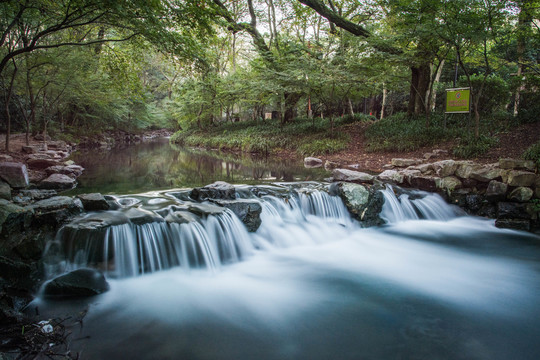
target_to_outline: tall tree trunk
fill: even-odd
[[[355,113],[354,112],[353,106],[350,98],[349,97],[347,98],[348,102],[349,111],[350,115],[354,117]]]
[[[385,108],[387,100],[387,89],[385,84],[383,82],[383,94],[381,110],[380,116],[380,120],[382,120],[384,118]]]
[[[513,113],[514,117],[518,115],[519,111],[520,99],[520,93],[523,88],[522,83],[522,78],[524,58],[525,53],[526,49],[526,39],[527,41],[526,31],[530,24],[532,18],[528,10],[528,6],[531,6],[530,1],[526,0],[518,2],[520,6],[520,10],[518,20],[518,30],[517,43],[518,65],[517,76],[519,85],[516,89],[514,97],[514,108]]]
[[[410,68],[411,72],[411,80],[410,87],[409,100],[407,110],[408,117],[413,115],[415,111],[416,95],[419,82],[419,71],[418,67],[412,67]]]
[[[419,68],[418,85],[415,98],[415,116],[426,112],[426,104],[425,100],[427,91],[428,91],[431,78],[430,73],[430,68],[429,64],[422,64]]]
[[[6,152],[10,152],[10,147],[11,125],[11,114],[9,105],[10,105],[13,92],[13,88],[14,82],[18,69],[14,59],[13,62],[14,69],[11,77],[10,84],[7,90],[7,93],[5,97],[5,109],[6,123],[7,121],[6,128],[6,133],[5,148]]]

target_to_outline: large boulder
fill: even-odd
[[[42,225],[50,225],[57,226],[67,221],[76,215],[80,214],[82,211],[82,206],[79,200],[75,201],[73,198],[65,196],[56,196],[51,198],[39,201],[28,207],[34,211],[33,225],[39,226]]]
[[[519,187],[515,189],[508,195],[508,199],[513,201],[522,202],[526,202],[530,200],[534,194],[534,192],[531,188],[525,187]]]
[[[304,159],[304,166],[307,168],[312,168],[321,167],[323,164],[323,160],[313,157],[307,157],[305,158]]]
[[[56,173],[66,175],[70,177],[75,178],[81,175],[84,169],[84,168],[78,165],[69,165],[65,166],[61,165],[57,165],[46,168],[45,171],[48,175],[54,174]]]
[[[86,211],[90,211],[109,210],[110,206],[109,204],[102,194],[98,193],[92,193],[88,194],[82,194],[77,196],[81,201],[83,206]]]
[[[205,186],[201,188],[195,188],[191,191],[190,196],[193,200],[201,201],[209,199],[217,199],[234,200],[236,197],[236,191],[234,186],[228,183],[221,181],[216,182]]]
[[[481,166],[476,164],[474,164],[470,161],[466,160],[468,161],[458,161],[456,162],[457,166],[455,173],[456,176],[463,179],[467,179],[471,177],[472,172],[481,168]]]
[[[85,297],[97,295],[108,291],[110,287],[103,274],[97,270],[91,269],[79,269],[53,279],[44,286],[44,296],[51,298],[62,298]]]
[[[434,170],[437,175],[438,176],[442,178],[454,175],[455,172],[458,166],[454,160],[443,160],[441,161],[435,162],[431,164]]]
[[[166,215],[165,220],[166,222],[170,223],[185,224],[194,222],[198,221],[199,217],[192,213],[188,211],[173,211]]]
[[[332,174],[334,181],[358,182],[361,183],[372,183],[375,177],[372,175],[362,172],[352,170],[344,169],[334,169]]]
[[[42,189],[57,189],[62,190],[71,189],[76,185],[76,180],[66,175],[62,174],[53,174],[48,177],[40,182],[38,187]]]
[[[3,235],[8,236],[12,233],[16,232],[20,232],[30,225],[33,213],[32,209],[16,205],[4,199],[0,199],[0,231]]]
[[[380,217],[384,200],[382,193],[373,187],[367,189],[366,185],[344,182],[333,183],[330,189],[330,194],[340,196],[352,216],[361,221],[364,226],[374,226],[381,225],[385,222]]]
[[[27,169],[25,164],[13,162],[4,162],[0,164],[0,178],[7,182],[11,187],[16,188],[26,188],[29,184],[29,178]]]
[[[150,211],[139,208],[133,207],[124,212],[124,215],[127,216],[131,223],[137,225],[141,225],[149,223],[162,222],[165,220],[162,217]]]
[[[254,232],[260,227],[261,223],[260,215],[262,211],[262,207],[258,201],[245,199],[240,199],[236,200],[219,200],[214,202],[219,205],[229,209],[243,222],[249,232]]]
[[[511,170],[522,169],[527,170],[534,171],[536,167],[534,161],[530,160],[516,159],[505,158],[503,159],[499,159],[499,167],[502,169],[507,169]]]
[[[57,160],[53,159],[52,159],[48,156],[37,156],[42,154],[34,154],[29,157],[26,161],[27,164],[30,169],[39,170],[44,170],[52,166],[60,165],[60,164]]]
[[[513,170],[508,173],[508,177],[507,181],[508,185],[512,186],[521,187],[528,187],[533,185],[536,181],[536,174],[531,172],[515,170]]]
[[[474,179],[481,182],[485,182],[487,183],[493,180],[497,179],[502,178],[503,172],[501,169],[490,167],[492,166],[487,166],[485,167],[475,167],[470,174],[470,178]]]

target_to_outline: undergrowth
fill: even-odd
[[[531,160],[535,162],[538,169],[539,168],[540,170],[540,141],[538,141],[538,142],[532,145],[527,149],[525,151],[522,156],[523,156],[523,158],[527,160]]]
[[[361,115],[353,116],[346,116],[334,119],[334,131],[332,131],[329,119],[313,118],[296,118],[292,122],[282,125],[277,119],[261,121],[247,121],[222,124],[202,130],[196,129],[189,129],[185,131],[175,133],[171,138],[171,142],[183,145],[220,149],[239,150],[246,152],[269,153],[274,150],[283,149],[295,150],[303,156],[311,156],[335,153],[346,149],[351,138],[341,127],[358,121],[371,122],[375,119],[369,116]]]

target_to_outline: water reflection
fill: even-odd
[[[322,180],[330,174],[323,169],[306,169],[300,160],[278,160],[270,158],[256,158],[248,155],[224,154],[220,152],[181,148],[169,144],[168,139],[163,138],[137,145],[105,151],[96,150],[80,151],[72,155],[72,159],[85,168],[85,172],[78,180],[79,186],[69,194],[100,192],[105,194],[114,193],[137,193],[169,188],[202,186],[219,180],[234,183],[257,184],[262,182],[289,181]]]

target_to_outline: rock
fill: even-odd
[[[399,171],[404,177],[406,182],[410,185],[411,185],[411,181],[413,177],[420,176],[422,176],[422,174],[420,170],[412,169],[408,168],[410,169],[406,169]]]
[[[194,222],[198,221],[199,218],[194,214],[190,212],[186,211],[174,211],[170,213],[165,217],[165,221],[169,223],[175,223],[182,224]]]
[[[224,208],[211,204],[207,203],[203,203],[199,204],[195,203],[191,203],[193,204],[189,204],[182,206],[177,207],[181,210],[186,210],[191,212],[197,215],[202,217],[219,215],[224,212]]]
[[[493,180],[489,182],[485,195],[488,200],[493,202],[502,200],[506,198],[506,194],[508,190],[508,185],[504,183],[494,180]]]
[[[499,167],[502,169],[511,169],[509,170],[522,169],[527,170],[534,171],[536,167],[534,161],[530,160],[514,159],[506,158],[504,159],[499,159]]]
[[[26,263],[18,261],[2,256],[0,256],[0,273],[4,279],[8,280],[11,286],[26,289],[31,289],[33,286],[30,276],[32,271],[30,265]]]
[[[78,269],[64,275],[62,275],[52,280],[45,285],[44,292],[44,296],[50,298],[61,298],[84,297],[97,295],[108,291],[110,287],[103,274],[97,270],[91,269]]]
[[[444,160],[433,163],[432,166],[437,176],[442,177],[442,178],[454,175],[455,172],[458,166],[454,160]]]
[[[70,189],[74,187],[76,183],[75,179],[72,178],[66,175],[60,174],[53,174],[48,177],[40,182],[38,187],[42,189],[59,189],[61,190]]]
[[[81,175],[84,169],[81,166],[75,165],[64,166],[60,165],[57,165],[46,168],[45,171],[49,176],[56,173],[66,175],[75,178]]]
[[[40,146],[31,146],[23,145],[22,147],[22,151],[27,154],[34,154],[39,152],[40,148]]]
[[[497,203],[497,219],[522,219],[528,220],[532,217],[528,212],[527,203],[501,202]]]
[[[462,183],[457,177],[453,176],[449,176],[442,178],[439,180],[436,178],[436,184],[437,188],[444,190],[448,193],[449,193],[453,191],[462,187]]]
[[[43,140],[50,141],[51,139],[51,138],[48,134],[46,137],[42,134],[38,134],[34,136],[34,139],[38,141],[45,141]]]
[[[378,179],[384,182],[392,182],[398,184],[400,184],[404,182],[405,176],[397,171],[395,170],[385,170],[377,176]]]
[[[468,179],[473,171],[478,169],[482,167],[481,166],[476,164],[473,164],[472,161],[456,161],[457,167],[455,173],[456,176],[463,179]]]
[[[523,171],[513,170],[508,173],[508,178],[507,182],[509,186],[524,187],[532,186],[536,181],[536,174],[531,172]]]
[[[65,141],[57,140],[59,141],[52,141],[48,142],[48,148],[53,149],[63,150],[67,150],[67,145]]]
[[[56,160],[50,158],[50,157],[46,158],[42,157],[29,157],[26,162],[29,168],[31,169],[40,170],[44,170],[49,167],[59,165],[60,163]]]
[[[9,155],[5,154],[0,154],[0,162],[14,162],[13,157]]]
[[[11,200],[12,196],[11,195],[11,187],[6,183],[0,180],[0,199]]]
[[[324,165],[325,170],[330,171],[339,167],[340,167],[340,165],[339,163],[327,160]]]
[[[32,209],[21,207],[1,198],[0,201],[0,232],[4,235],[8,236],[14,232],[20,232],[30,225],[33,213]]]
[[[215,201],[215,203],[226,208],[230,209],[244,224],[249,232],[254,232],[258,229],[261,224],[261,220],[260,215],[262,211],[262,208],[259,202],[254,200],[239,199],[237,200],[225,200]]]
[[[4,162],[0,164],[0,178],[7,182],[11,187],[16,188],[23,188],[29,186],[29,181],[28,172],[25,164],[13,162]]]
[[[419,164],[423,162],[423,160],[421,159],[408,159],[398,158],[394,158],[391,160],[391,164],[394,166],[399,167],[406,167]]]
[[[426,176],[412,176],[410,179],[409,184],[410,182],[411,187],[426,191],[429,191],[433,192],[437,190],[437,183],[440,182],[440,178],[436,177]]]
[[[481,182],[489,182],[498,178],[501,178],[502,174],[502,173],[501,169],[494,168],[490,167],[480,167],[478,166],[474,168],[470,174],[470,178],[474,179]]]
[[[384,220],[379,217],[384,202],[384,198],[381,192],[374,188],[369,189],[364,185],[345,182],[333,183],[330,189],[330,194],[336,194],[340,196],[350,213],[356,218],[362,222],[364,226],[375,226],[384,224]]]
[[[511,200],[519,202],[526,202],[530,200],[534,194],[533,190],[531,188],[525,187],[519,187],[515,189],[508,195],[508,199]]]
[[[30,190],[22,190],[19,192],[22,196],[30,198],[32,200],[36,201],[46,199],[53,197],[57,195],[57,192],[54,190],[44,190],[32,189]]]
[[[323,160],[313,157],[307,157],[305,158],[304,159],[304,166],[307,168],[312,168],[321,167],[323,164]]]
[[[508,228],[510,229],[526,231],[530,231],[531,225],[530,227],[530,222],[529,220],[519,219],[497,219],[495,222],[495,226],[499,228]]]
[[[216,182],[205,186],[201,188],[195,188],[191,191],[190,196],[192,199],[200,201],[210,199],[219,199],[234,200],[236,197],[236,191],[234,186],[228,183],[221,181]]]
[[[104,198],[102,194],[98,193],[92,193],[88,194],[82,194],[77,196],[81,201],[85,210],[90,211],[109,210],[110,206],[106,199]]]
[[[75,162],[72,160],[68,160],[64,162],[65,167],[66,166],[75,165]]]
[[[47,175],[45,171],[29,170],[28,172],[30,184],[37,184],[47,178]]]
[[[424,174],[428,174],[430,171],[434,170],[432,164],[420,164],[413,167],[411,167],[411,169],[415,169],[420,171],[420,172]]]
[[[475,194],[469,194],[471,195],[466,195],[465,199],[466,207],[472,211],[475,212],[479,211],[483,204],[483,200],[481,195]]]
[[[149,223],[160,222],[164,222],[164,219],[158,215],[152,212],[143,209],[137,208],[131,208],[124,212],[124,214],[133,224],[137,225],[141,225]]]
[[[67,221],[76,215],[80,214],[82,211],[82,205],[79,200],[75,201],[73,198],[65,196],[57,196],[39,201],[28,207],[34,211],[34,218],[32,223],[34,226],[49,225],[57,226]]]
[[[371,175],[366,173],[345,169],[334,169],[332,173],[334,181],[342,181],[353,182],[368,183],[372,182],[375,177]]]
[[[109,211],[105,212],[86,214],[75,219],[68,224],[64,226],[64,230],[68,229],[69,231],[73,232],[89,230],[95,230],[104,229],[111,226],[123,225],[129,223],[129,218],[123,213],[119,211]]]

